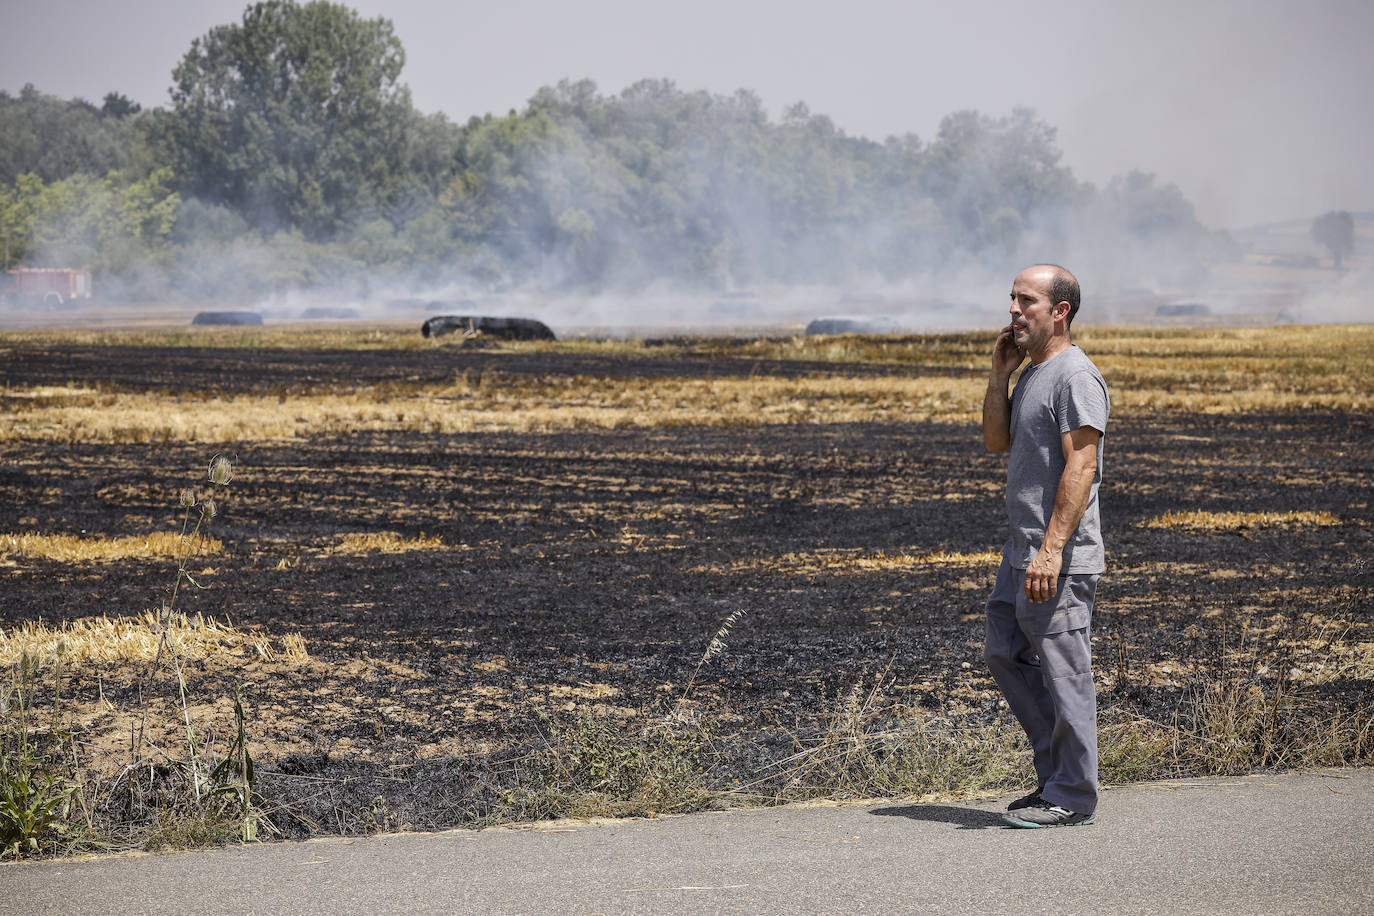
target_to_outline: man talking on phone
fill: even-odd
[[[1008,453],[1006,503],[1011,535],[1004,548],[996,583],[986,605],[985,659],[1008,704],[1027,734],[1033,753],[1037,790],[1011,803],[1003,819],[1010,826],[1032,828],[1093,824],[1098,800],[1096,698],[1091,666],[1090,622],[1096,585],[1106,563],[1097,502],[1110,402],[1105,381],[1093,362],[1071,341],[1070,327],[1080,305],[1080,287],[1074,275],[1058,265],[1040,264],[1021,271],[1011,289],[1010,322],[997,336],[983,412],[983,433],[988,450]],[[1012,392],[1007,393],[1012,374],[1028,359]]]

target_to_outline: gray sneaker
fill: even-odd
[[[1035,828],[1088,825],[1094,823],[1095,815],[1073,812],[1061,807],[1049,804],[1043,800],[1036,805],[1003,815],[1002,820],[1010,826],[1021,828]]]
[[[1007,807],[1007,811],[1016,811],[1040,805],[1043,801],[1041,795],[1041,789],[1037,788],[1036,790],[1011,802]]]

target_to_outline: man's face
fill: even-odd
[[[1032,268],[1019,274],[1015,279],[1011,293],[1010,315],[1014,342],[1023,352],[1032,353],[1042,351],[1053,335],[1055,303],[1051,302],[1047,289],[1053,278],[1052,271]]]

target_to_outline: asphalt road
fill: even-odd
[[[106,857],[0,866],[0,913],[610,913],[1063,913],[1374,914],[1374,769],[1322,773],[1154,783],[1108,791],[1093,826],[1044,830],[1005,829],[997,815],[1007,798],[954,803],[885,802],[708,813],[654,820],[552,823],[527,827],[268,844],[187,853]]]

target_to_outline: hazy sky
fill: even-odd
[[[875,138],[906,132],[932,138],[944,114],[969,107],[996,117],[1026,105],[1057,128],[1066,163],[1081,178],[1101,183],[1134,167],[1178,184],[1208,225],[1235,227],[1318,214],[1330,209],[1374,210],[1374,50],[1374,4],[1371,0],[1090,2],[1086,0],[938,3],[871,0],[698,0],[665,4],[651,0],[485,0],[465,3],[436,0],[357,0],[350,5],[364,15],[390,17],[408,55],[403,76],[420,111],[443,111],[456,120],[521,107],[539,87],[565,78],[594,80],[603,93],[617,92],[640,78],[671,78],[684,90],[755,90],[775,116],[787,105],[801,100],[851,134]],[[97,103],[109,91],[120,91],[146,106],[167,105],[171,71],[195,38],[218,24],[241,20],[246,0],[0,0],[0,87],[14,93],[26,83],[61,97],[81,96]]]

